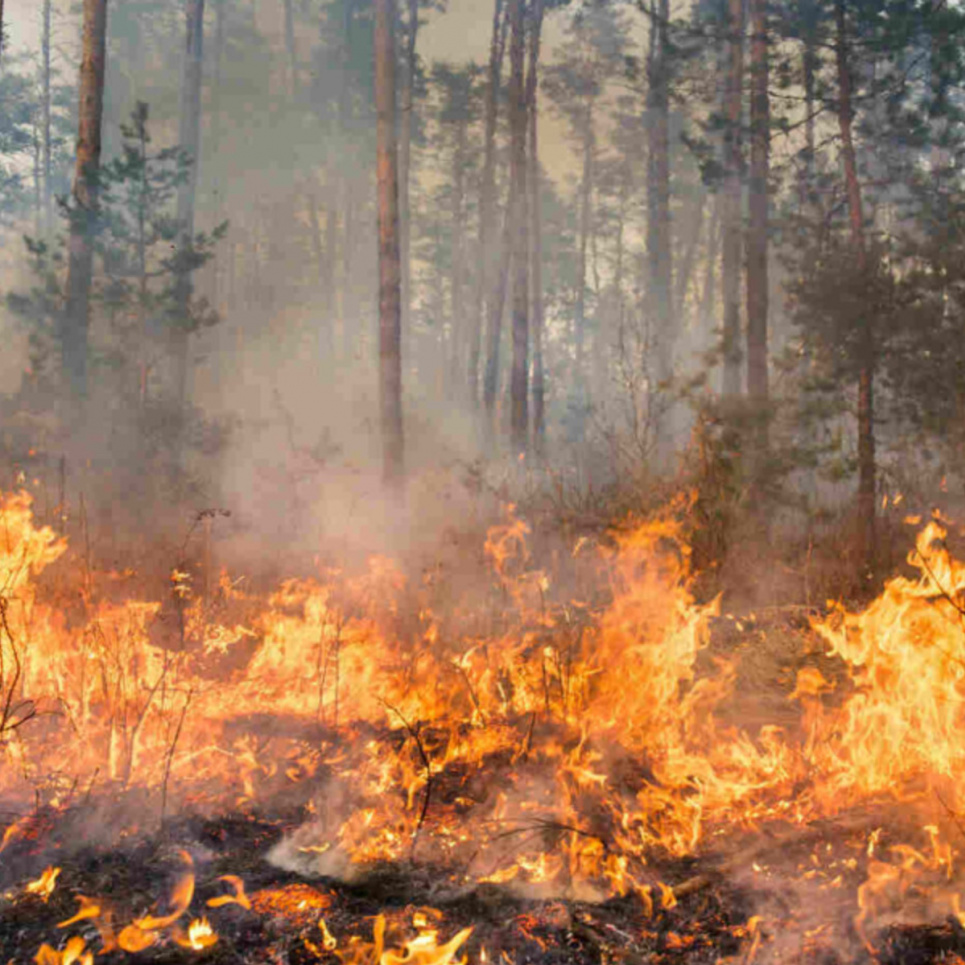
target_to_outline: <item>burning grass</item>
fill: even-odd
[[[259,814],[289,816],[257,848],[258,888],[244,875],[246,859],[210,869],[217,892],[199,909],[190,848],[168,898],[112,910],[116,887],[89,888],[80,871],[69,885],[80,902],[56,920],[84,930],[41,953],[44,962],[83,961],[116,948],[135,954],[225,954],[218,921],[284,921],[306,961],[338,956],[345,962],[519,961],[519,948],[577,945],[570,961],[639,956],[794,957],[878,954],[901,929],[946,921],[942,951],[958,947],[962,923],[957,785],[965,764],[965,568],[948,553],[938,519],[924,527],[909,560],[918,575],[898,577],[860,614],[837,606],[807,627],[783,630],[800,652],[785,654],[786,688],[748,693],[748,670],[772,636],[761,620],[721,618],[718,601],[697,602],[684,526],[690,503],[682,498],[651,520],[629,521],[597,545],[581,539],[550,572],[530,558],[528,527],[510,511],[488,534],[471,594],[433,570],[414,583],[391,561],[378,557],[361,576],[325,571],[263,595],[224,572],[211,594],[196,593],[192,572],[176,569],[165,600],[119,594],[110,576],[85,569],[66,597],[46,587],[44,571],[69,555],[65,542],[32,521],[29,498],[21,493],[0,503],[0,732],[4,755],[0,794],[20,811],[0,841],[0,862],[36,876],[9,895],[5,918],[56,904],[67,874],[33,866],[61,828],[73,825],[116,849],[120,830],[142,837],[177,812],[219,815],[223,830]],[[410,904],[417,892],[427,907],[451,906],[446,931],[428,911],[404,929],[379,902],[358,920],[359,894]],[[504,918],[480,939],[480,896],[495,894],[523,923],[506,939]],[[337,934],[343,889],[355,889],[341,938]],[[306,875],[339,885],[341,892],[304,883]],[[273,943],[258,931],[252,948]]]

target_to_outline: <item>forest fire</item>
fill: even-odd
[[[797,678],[784,699],[796,714],[737,728],[746,701],[737,656],[713,645],[719,605],[696,603],[683,527],[688,501],[680,500],[654,519],[627,525],[594,549],[581,543],[574,559],[586,598],[567,600],[527,553],[528,527],[509,510],[483,547],[500,610],[483,613],[461,599],[442,607],[429,581],[412,595],[400,569],[377,558],[363,577],[291,581],[262,601],[224,573],[211,599],[194,593],[188,574],[175,574],[175,623],[160,602],[107,599],[88,578],[82,619],[68,618],[42,573],[68,552],[63,540],[33,522],[29,496],[6,496],[2,506],[4,796],[36,804],[7,825],[3,846],[13,867],[26,867],[84,799],[113,807],[125,835],[148,833],[176,813],[288,814],[261,857],[297,876],[279,887],[252,889],[239,868],[205,876],[206,917],[199,914],[196,860],[188,844],[169,855],[175,867],[167,899],[139,912],[113,893],[85,894],[70,881],[69,854],[5,896],[11,907],[28,900],[80,905],[50,923],[66,935],[60,951],[45,941],[37,962],[86,961],[117,948],[133,954],[171,945],[198,953],[219,943],[220,915],[280,919],[305,933],[303,948],[347,962],[421,962],[486,961],[485,940],[470,941],[473,923],[455,929],[435,907],[414,911],[406,930],[387,908],[374,918],[372,940],[337,926],[341,887],[357,887],[393,866],[442,897],[498,893],[536,906],[516,919],[517,934],[548,948],[547,915],[609,947],[630,947],[659,932],[663,949],[691,954],[702,934],[656,928],[691,899],[728,877],[754,895],[790,888],[802,905],[777,912],[768,904],[723,927],[744,957],[788,954],[777,932],[795,921],[800,948],[855,945],[875,954],[883,927],[896,923],[951,921],[964,930],[956,785],[965,764],[962,601],[965,567],[949,554],[937,518],[922,528],[909,561],[918,575],[895,577],[862,613],[836,606],[801,637],[824,647],[791,655]],[[632,929],[588,924],[592,909],[629,901]],[[343,884],[317,891],[304,877]]]

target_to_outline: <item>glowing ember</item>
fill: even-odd
[[[267,889],[256,892],[251,897],[251,907],[260,914],[283,917],[300,924],[307,924],[315,921],[320,911],[326,910],[332,906],[332,897],[305,884],[296,883],[277,889]]]

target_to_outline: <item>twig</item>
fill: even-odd
[[[961,835],[965,840],[965,828],[961,822],[957,812],[952,809],[945,801],[937,789],[934,792],[936,798],[945,810],[947,814]]]
[[[166,757],[164,775],[162,785],[162,795],[160,819],[162,828],[165,822],[168,788],[168,784],[175,751],[181,733],[188,708],[193,696],[193,690],[189,690],[183,706],[173,738]]]
[[[393,712],[400,720],[415,743],[426,772],[426,786],[423,804],[417,824],[413,834],[411,853],[413,859],[419,834],[426,818],[431,796],[432,784],[432,774],[430,761],[418,733],[414,730],[399,709],[390,704],[382,698],[378,698],[385,708]]]

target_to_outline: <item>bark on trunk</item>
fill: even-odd
[[[195,203],[200,157],[201,92],[203,72],[203,34],[204,0],[185,0],[186,43],[180,107],[179,144],[191,159],[186,179],[179,188],[177,203],[177,218],[180,231],[180,244],[184,253],[189,253],[193,245],[195,222]],[[176,282],[177,313],[172,334],[175,366],[175,398],[181,405],[186,401],[189,363],[190,305],[193,292],[191,274],[183,264]]]
[[[523,0],[510,0],[511,35],[510,54],[511,72],[509,96],[509,111],[511,142],[511,206],[513,226],[513,256],[512,338],[513,352],[510,392],[511,400],[511,443],[515,454],[524,454],[528,447],[529,303],[529,264],[526,146],[527,132],[526,92],[524,79],[525,57],[525,27]]]
[[[63,319],[62,337],[63,367],[66,381],[75,397],[84,398],[87,392],[87,366],[90,295],[93,265],[93,233],[98,201],[97,185],[100,169],[107,15],[107,0],[84,0],[83,17],[83,45],[79,85],[79,123],[73,196],[75,207],[70,226],[66,304]]]
[[[867,570],[873,566],[875,552],[875,499],[876,477],[873,398],[874,382],[875,349],[871,318],[866,316],[862,319],[858,379],[857,427],[858,431],[858,552],[862,564]],[[846,14],[844,0],[835,0],[836,35],[835,40],[838,87],[838,118],[848,205],[852,249],[859,275],[863,280],[869,268],[864,233],[861,186],[858,177],[853,135],[853,111]]]
[[[801,16],[804,21],[802,63],[803,82],[805,102],[805,152],[803,177],[806,191],[811,187],[816,147],[815,132],[816,76],[818,61],[816,46],[817,40],[814,19],[816,15],[810,2],[801,4]]]
[[[402,309],[402,322],[405,331],[410,331],[409,318],[411,307],[411,215],[410,192],[411,150],[415,74],[416,70],[416,46],[419,23],[418,14],[419,0],[408,0],[407,27],[401,97],[401,114],[399,128],[399,197]]]
[[[505,44],[503,29],[503,0],[495,0],[493,16],[489,66],[485,105],[484,136],[484,157],[480,191],[479,250],[479,266],[476,281],[475,303],[473,315],[473,327],[470,338],[467,379],[470,401],[479,399],[479,375],[484,323],[488,316],[491,334],[493,313],[491,302],[487,313],[487,295],[491,300],[495,285],[494,266],[497,259],[494,250],[496,219],[496,152],[495,145],[498,114],[498,98]],[[487,366],[484,391],[484,402],[487,412],[491,412],[495,397],[495,386],[491,401],[488,394],[489,376],[489,365],[492,355],[491,349],[487,354]],[[500,298],[499,317],[503,306]],[[498,355],[498,334],[495,347]],[[491,348],[491,337],[486,344]]]
[[[669,76],[670,58],[668,32],[669,0],[660,0],[651,23],[653,41],[650,60],[648,106],[648,206],[647,243],[650,299],[655,323],[656,373],[659,381],[664,382],[672,376],[673,321],[672,280],[673,273],[670,200],[669,115]],[[663,435],[658,424],[658,436]]]
[[[750,112],[749,227],[747,238],[747,381],[749,398],[762,402],[768,395],[767,347],[768,341],[768,211],[769,143],[768,45],[765,0],[750,0],[751,44],[750,81],[751,85]]]
[[[687,299],[694,273],[704,225],[707,196],[705,192],[701,192],[695,200],[692,217],[691,234],[679,269],[676,273],[674,291],[674,304],[681,313],[685,310]]]
[[[464,225],[466,217],[465,185],[468,162],[468,117],[458,119],[451,177],[452,189],[451,207],[452,241],[450,283],[450,326],[451,338],[447,380],[454,398],[462,394],[462,367],[466,337],[462,295],[464,272]]]
[[[499,370],[502,322],[512,251],[512,221],[511,210],[507,207],[504,218],[500,247],[500,260],[496,270],[493,289],[490,293],[487,305],[488,322],[487,331],[487,357],[484,378],[484,406],[490,422],[494,412],[499,380]]]
[[[378,202],[380,359],[380,401],[383,450],[383,472],[386,483],[393,486],[401,486],[404,465],[402,401],[401,328],[401,282],[399,218],[398,154],[396,135],[396,95],[393,27],[395,20],[394,0],[375,0],[375,81],[377,157],[376,164]]]
[[[532,23],[529,47],[529,63],[527,81],[527,101],[529,136],[528,176],[530,227],[530,274],[533,350],[533,375],[532,379],[534,448],[537,456],[541,458],[545,455],[545,373],[543,351],[544,308],[543,304],[540,183],[540,173],[538,149],[538,75],[542,25],[544,13],[543,0],[533,0]]]
[[[42,59],[42,153],[43,185],[43,217],[45,234],[49,237],[53,230],[52,149],[51,130],[51,49],[52,39],[51,32],[52,0],[44,0],[43,10],[41,51]]]
[[[585,365],[586,307],[588,252],[591,229],[595,147],[594,114],[593,100],[588,98],[586,102],[583,123],[583,151],[580,192],[578,255],[574,320],[575,359],[576,371],[575,384],[580,412],[578,419],[581,432],[588,400]]]
[[[729,52],[725,94],[724,162],[726,170],[722,209],[723,234],[722,257],[723,335],[723,394],[725,398],[737,397],[741,390],[741,342],[740,282],[742,247],[742,223],[741,173],[742,161],[741,138],[743,72],[743,41],[744,23],[743,0],[729,0]]]

